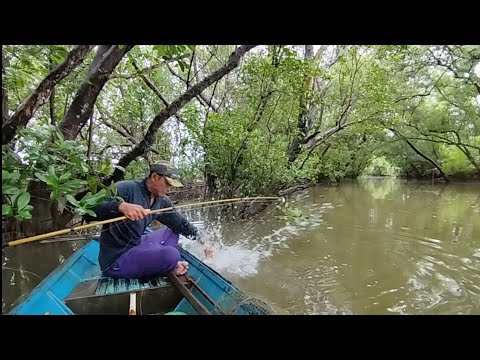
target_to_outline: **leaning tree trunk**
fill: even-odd
[[[14,137],[18,128],[26,125],[41,105],[48,99],[54,88],[59,82],[73,71],[77,66],[81,64],[92,48],[92,45],[82,45],[74,48],[66,57],[65,61],[52,70],[40,83],[34,91],[24,100],[11,117],[6,120],[2,125],[2,145],[8,144]]]
[[[99,94],[108,80],[110,75],[127,52],[133,48],[133,45],[125,45],[121,47],[117,45],[101,45],[97,54],[93,61],[86,79],[81,85],[75,96],[73,101],[69,109],[59,125],[59,126],[66,140],[71,140],[75,139],[80,131],[92,114],[95,102]]]
[[[404,138],[404,139],[408,145],[412,148],[412,150],[423,158],[431,163],[440,173],[445,180],[447,182],[451,181],[449,179],[438,164],[432,159],[427,156],[421,152],[406,138]]]
[[[431,163],[439,172],[445,180],[447,182],[451,181],[449,179],[438,164],[432,159],[424,154],[413,145],[409,139],[405,136],[399,133],[396,129],[391,127],[386,127],[391,131],[398,137],[406,142],[412,150],[424,159]],[[385,126],[384,122],[383,125]]]
[[[60,123],[59,127],[62,131],[66,139],[75,139],[93,112],[93,107],[100,92],[108,80],[109,77],[123,57],[133,46],[127,45],[121,48],[116,45],[109,45],[105,46],[100,46],[95,57],[90,66],[89,73],[77,92],[65,116]],[[32,194],[31,204],[34,208],[31,220],[25,220],[19,223],[19,232],[25,234],[34,235],[65,228],[68,223],[72,220],[73,214],[65,210],[59,211],[56,204],[50,201],[50,192],[46,184],[33,181],[29,183],[27,191]]]
[[[103,184],[109,185],[113,181],[117,181],[123,178],[123,172],[120,168],[125,168],[133,161],[144,153],[147,148],[151,147],[155,140],[157,132],[166,120],[177,113],[181,109],[193,98],[200,94],[202,91],[215,82],[218,81],[238,66],[241,58],[244,54],[256,45],[242,45],[235,50],[230,56],[226,63],[212,74],[205,78],[200,82],[191,87],[157,114],[150,125],[144,138],[139,144],[121,158],[116,169],[112,175],[103,180]]]

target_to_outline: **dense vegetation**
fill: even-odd
[[[129,45],[75,46],[7,45],[2,48],[2,232],[40,233],[65,227],[75,214],[85,214],[106,195],[115,195],[114,182],[120,179],[145,177],[149,163],[166,158],[177,163],[188,182],[205,182],[208,196],[222,197],[268,195],[302,182],[333,181],[364,174],[404,176],[418,178],[435,176],[446,181],[459,178],[478,178],[480,172],[480,46],[474,46],[199,46],[137,46]]]

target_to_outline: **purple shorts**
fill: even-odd
[[[177,248],[176,249],[180,236],[168,228],[163,228],[154,232],[142,235],[140,244],[134,247],[120,256],[110,268],[105,273],[106,276],[117,278],[138,278],[160,274],[165,274],[174,269],[180,258],[180,254]]]

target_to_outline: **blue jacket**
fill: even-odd
[[[143,220],[135,221],[125,220],[103,225],[100,238],[100,243],[99,262],[101,270],[104,271],[113,264],[119,256],[133,247],[139,244],[141,236],[149,225],[155,220],[157,220],[168,227],[174,232],[193,239],[198,237],[198,230],[182,215],[178,212],[174,210],[147,215]],[[124,180],[116,183],[117,193],[126,202],[140,205],[147,209],[155,210],[174,206],[167,196],[155,198],[154,203],[150,207],[150,200],[151,194],[146,185],[146,180]],[[100,221],[123,216],[118,210],[120,202],[114,199],[108,198],[106,201],[96,207],[94,211],[98,217],[92,217],[84,214],[85,221]]]

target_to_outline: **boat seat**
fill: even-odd
[[[108,277],[104,277],[97,279],[88,280],[80,283],[69,295],[64,301],[75,299],[89,297],[105,296],[123,293],[130,293],[165,287],[172,287],[171,283],[166,276],[154,276],[149,278],[137,279],[116,279]],[[177,276],[183,284],[188,285],[189,283],[185,277],[186,276]]]
[[[64,303],[72,310],[74,314],[91,314],[104,313],[121,314],[128,310],[129,297],[131,293],[138,293],[137,300],[143,307],[145,311],[152,312],[159,312],[168,310],[174,304],[180,300],[181,295],[167,277],[163,276],[153,276],[153,277],[138,279],[116,279],[108,277],[103,277],[84,281],[77,285],[69,295],[65,298]],[[192,286],[184,276],[178,276],[179,280],[188,287]],[[158,299],[161,297],[165,303],[165,310],[159,308]]]

